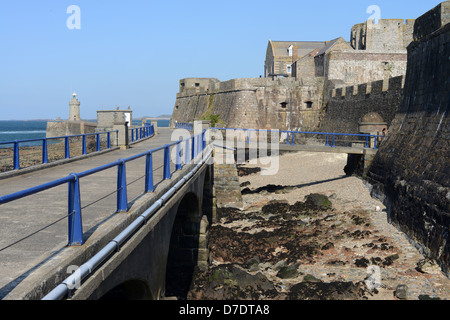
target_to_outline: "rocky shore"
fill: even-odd
[[[265,166],[245,164],[238,167],[244,204],[244,208],[217,208],[218,223],[212,225],[209,232],[210,254],[210,265],[208,270],[196,269],[187,296],[178,298],[192,300],[401,300],[450,299],[450,281],[433,262],[425,258],[406,237],[388,222],[388,215],[380,202],[370,197],[370,188],[359,178],[345,175],[343,169],[346,163],[346,155],[318,153],[289,153],[280,156],[280,170],[273,176],[260,175]]]

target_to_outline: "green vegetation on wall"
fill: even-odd
[[[221,119],[219,114],[215,114],[213,113],[214,105],[214,94],[210,94],[208,100],[208,106],[206,111],[201,115],[200,119],[202,120],[206,120],[211,122],[211,126],[214,127],[219,123],[223,123],[223,121]]]

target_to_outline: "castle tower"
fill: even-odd
[[[73,92],[71,101],[69,103],[69,108],[70,106],[69,113],[69,121],[77,121],[81,120],[80,115],[80,103],[77,99],[77,96],[75,92],[74,94]]]

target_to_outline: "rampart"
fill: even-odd
[[[450,107],[450,2],[446,1],[417,19],[414,28],[414,41],[408,46],[408,60],[403,99],[389,129],[386,140],[382,143],[367,175],[368,180],[373,186],[373,194],[383,199],[388,207],[391,221],[409,236],[426,255],[437,261],[446,273],[450,275],[450,243],[449,239],[450,217],[450,173],[449,169],[450,131],[449,111]]]
[[[172,116],[172,121],[185,122],[191,122],[195,119],[206,119],[212,115],[217,115],[221,124],[229,127],[250,128],[272,128],[276,129],[313,128],[318,122],[318,117],[321,104],[322,92],[316,92],[323,86],[315,85],[306,86],[293,78],[282,78],[275,80],[268,78],[243,78],[220,82],[216,79],[194,78],[180,79],[180,91],[177,95],[175,106]]]
[[[361,121],[364,116],[370,113],[377,113],[387,125],[389,127],[401,102],[404,84],[404,76],[399,76],[393,78],[352,86],[334,89],[329,93],[328,101],[324,101],[323,117],[320,123],[319,131],[328,132],[336,132],[359,133]]]

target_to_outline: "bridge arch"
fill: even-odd
[[[166,275],[166,284],[165,293],[166,297],[175,296],[181,299],[185,298],[192,280],[196,267],[203,267],[207,265],[208,255],[207,232],[208,220],[205,214],[203,216],[201,197],[198,197],[193,191],[185,194],[183,198],[179,203],[175,219],[173,225],[167,262]]]
[[[100,300],[153,300],[151,293],[146,281],[142,280],[134,279],[133,280],[129,280],[116,286],[100,298]]]

